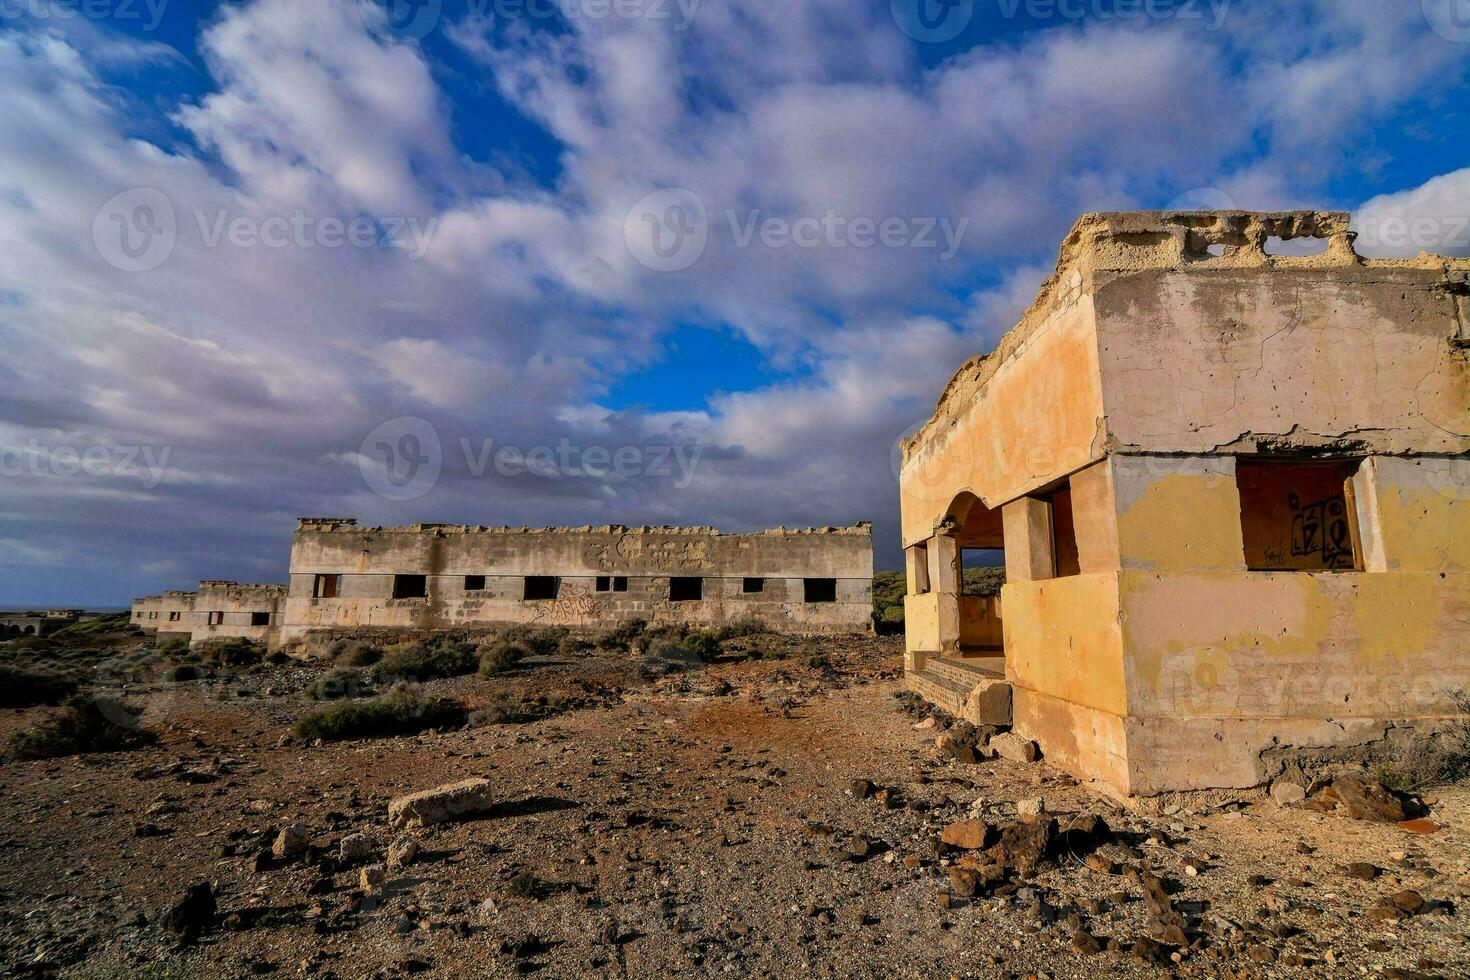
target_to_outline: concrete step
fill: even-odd
[[[926,671],[906,672],[905,681],[907,688],[944,711],[958,718],[963,716],[965,701],[971,687],[963,685]]]
[[[987,680],[992,680],[1004,677],[1004,662],[1002,658],[989,658],[970,660],[931,656],[926,659],[925,670],[961,685],[973,686]]]
[[[977,670],[944,659],[931,657],[926,662],[926,670],[906,672],[905,679],[907,688],[957,718],[979,725],[1008,726],[1012,723],[1010,686],[1000,674]]]

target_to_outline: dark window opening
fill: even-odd
[[[823,603],[836,601],[836,578],[806,578],[804,582],[804,601],[808,603]]]
[[[168,617],[169,621],[174,622],[181,620],[181,613],[178,611],[171,611]]]
[[[928,560],[928,545],[919,544],[912,548],[914,594],[918,595],[930,593],[931,589]]]
[[[612,589],[615,592],[628,592],[628,578],[625,576],[618,576],[613,578]]]
[[[959,548],[960,558],[961,594],[970,596],[993,597],[998,595],[1005,582],[1004,550],[988,548]]]
[[[611,577],[607,576],[597,576],[595,584],[595,592],[607,592],[611,590]]]
[[[702,599],[702,577],[672,577],[670,581],[670,601],[698,601]]]
[[[208,625],[222,625],[223,621],[223,613],[219,611],[208,612],[207,621]]]
[[[486,576],[482,575],[466,575],[464,578],[464,591],[468,592],[475,591],[484,591],[486,587]]]
[[[1358,569],[1358,531],[1350,481],[1358,468],[1358,461],[1287,461],[1238,458],[1237,483],[1241,506],[1241,524],[1246,568],[1257,571],[1324,571]]]
[[[427,598],[427,577],[423,575],[395,575],[393,581],[393,588],[392,597],[396,599]]]
[[[1069,483],[1050,494],[1054,570],[1055,577],[1074,576],[1080,574],[1080,563]]]
[[[313,594],[314,598],[333,598],[339,596],[340,582],[341,576],[336,574],[317,574],[314,581]]]
[[[744,577],[742,587],[742,593],[749,594],[763,593],[764,589],[765,579],[761,577]]]
[[[157,619],[159,614],[155,611],[150,613],[149,616],[150,619]]]
[[[268,612],[251,612],[251,626],[266,626],[270,625],[271,614]]]
[[[557,598],[559,587],[559,579],[554,576],[526,576],[524,580],[523,600],[529,601],[552,600]]]

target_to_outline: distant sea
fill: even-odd
[[[41,604],[17,605],[6,605],[0,604],[0,613],[21,613],[35,611],[40,612],[51,609],[85,608],[86,613],[114,613],[131,611],[129,606],[92,606],[84,607],[58,603],[43,603]]]

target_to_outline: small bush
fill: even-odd
[[[478,671],[481,676],[493,676],[507,672],[519,664],[529,654],[525,649],[513,642],[502,640],[486,647],[480,657]]]
[[[136,726],[143,709],[113,698],[76,694],[67,699],[63,706],[36,727],[14,734],[8,744],[9,753],[17,759],[39,759],[98,752],[128,750],[153,742],[157,736]]]
[[[579,657],[596,650],[596,645],[592,642],[583,637],[567,636],[560,643],[557,650],[558,656],[565,657]]]
[[[667,640],[659,640],[654,643],[643,653],[639,656],[635,664],[636,671],[641,675],[648,678],[656,678],[702,666],[703,662],[699,657],[682,644]]]
[[[808,668],[817,669],[824,669],[828,667],[830,662],[827,656],[820,652],[810,651],[803,654],[801,658],[802,665]]]
[[[544,894],[545,885],[537,876],[528,871],[521,871],[513,876],[507,883],[506,890],[507,895],[514,898],[537,900]]]
[[[363,667],[375,665],[383,659],[384,651],[379,647],[360,640],[337,640],[329,646],[329,655],[334,662],[345,667]]]
[[[339,668],[331,671],[314,682],[306,690],[306,696],[313,700],[336,700],[345,698],[354,699],[373,693],[371,682],[362,671],[349,668]]]
[[[541,714],[538,707],[522,701],[507,691],[502,690],[494,692],[489,703],[469,714],[469,722],[475,726],[516,723],[536,720]]]
[[[263,647],[244,638],[238,637],[207,639],[193,648],[197,658],[203,662],[224,667],[249,667],[261,663],[265,657],[265,651]]]
[[[412,734],[431,728],[463,725],[466,713],[456,703],[441,699],[426,699],[410,689],[398,689],[379,699],[339,704],[302,716],[293,724],[293,732],[299,739],[328,741]]]
[[[181,638],[173,638],[162,643],[157,646],[157,652],[164,655],[175,655],[188,653],[190,646],[189,641]]]
[[[1432,737],[1417,738],[1401,747],[1392,758],[1377,768],[1375,775],[1384,786],[1401,793],[1415,793],[1432,786],[1447,784],[1470,778],[1470,691],[1449,692],[1449,697],[1461,717],[1448,728]]]
[[[715,660],[720,654],[722,650],[722,640],[719,634],[712,630],[697,630],[690,633],[685,640],[685,645],[694,655],[707,662]]]
[[[31,670],[0,664],[0,707],[14,708],[57,703],[75,692],[77,685],[74,680],[52,672],[43,670]]]
[[[374,674],[378,680],[423,680],[459,676],[475,672],[479,662],[475,649],[466,643],[442,637],[426,642],[414,642],[390,650],[375,667]]]
[[[549,657],[557,653],[561,643],[571,634],[567,627],[547,627],[541,628],[522,625],[507,628],[500,636],[501,640],[518,646],[534,657]]]
[[[640,618],[620,623],[604,633],[596,640],[596,644],[599,648],[611,652],[621,652],[628,651],[641,636],[648,627],[648,623]]]
[[[160,677],[164,682],[174,683],[198,680],[205,676],[204,671],[198,666],[194,664],[176,664],[164,666]]]

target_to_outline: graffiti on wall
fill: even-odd
[[[589,564],[605,571],[624,571],[631,564],[638,564],[647,569],[672,572],[705,570],[713,567],[709,554],[709,542],[701,538],[686,539],[676,538],[650,538],[646,535],[624,533],[613,544],[597,542],[587,545],[584,554]]]
[[[556,599],[539,601],[534,604],[531,622],[545,624],[572,623],[598,617],[602,614],[602,599],[585,585],[564,585]]]
[[[1353,568],[1354,561],[1346,500],[1342,495],[1333,496],[1308,504],[1302,504],[1298,495],[1293,493],[1287,497],[1292,515],[1291,554],[1295,557],[1316,558],[1329,568]]]

